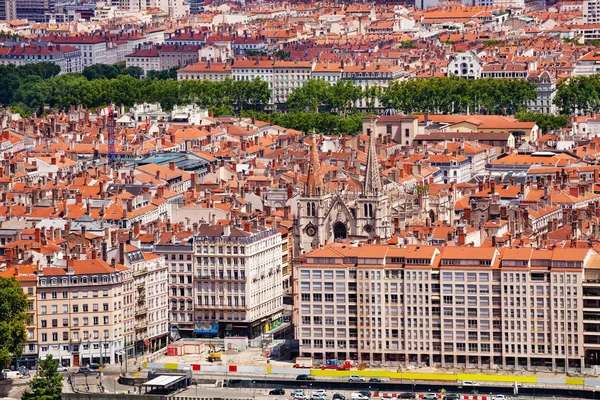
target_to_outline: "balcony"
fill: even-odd
[[[138,330],[146,329],[148,325],[147,321],[145,320],[137,322],[136,321],[135,327],[136,332]]]
[[[133,278],[141,276],[147,273],[148,271],[148,269],[147,268],[143,268],[143,269],[136,271],[133,272]]]
[[[135,311],[135,315],[138,316],[144,315],[147,314],[148,310],[147,307],[140,307],[142,308],[137,308]]]

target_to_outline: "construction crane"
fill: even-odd
[[[107,112],[107,123],[106,128],[107,126],[108,146],[108,158],[111,168],[114,164],[115,158],[115,117],[114,108],[112,104],[107,107],[108,114]]]

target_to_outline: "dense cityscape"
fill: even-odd
[[[93,398],[220,399],[281,398],[325,400],[400,398],[503,400],[508,396],[593,398],[600,385],[600,8],[598,0],[527,1],[523,0],[324,2],[173,0],[0,0],[0,398],[45,400]]]

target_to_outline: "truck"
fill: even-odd
[[[351,363],[348,361],[340,361],[337,359],[327,359],[325,363],[321,367],[322,370],[328,369],[339,370],[341,371],[346,370],[350,370],[351,368]]]
[[[313,361],[311,357],[296,357],[296,362],[294,366],[296,368],[312,368],[313,364]]]

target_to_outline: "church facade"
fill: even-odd
[[[299,255],[307,253],[326,244],[339,240],[345,240],[386,239],[391,237],[393,231],[390,216],[390,210],[388,194],[384,191],[379,171],[375,146],[377,132],[373,129],[370,134],[366,168],[362,191],[358,196],[350,197],[340,192],[330,192],[324,182],[318,153],[317,140],[313,136],[310,158],[310,167],[303,197],[298,200],[298,215],[295,223],[296,245],[295,254]]]

